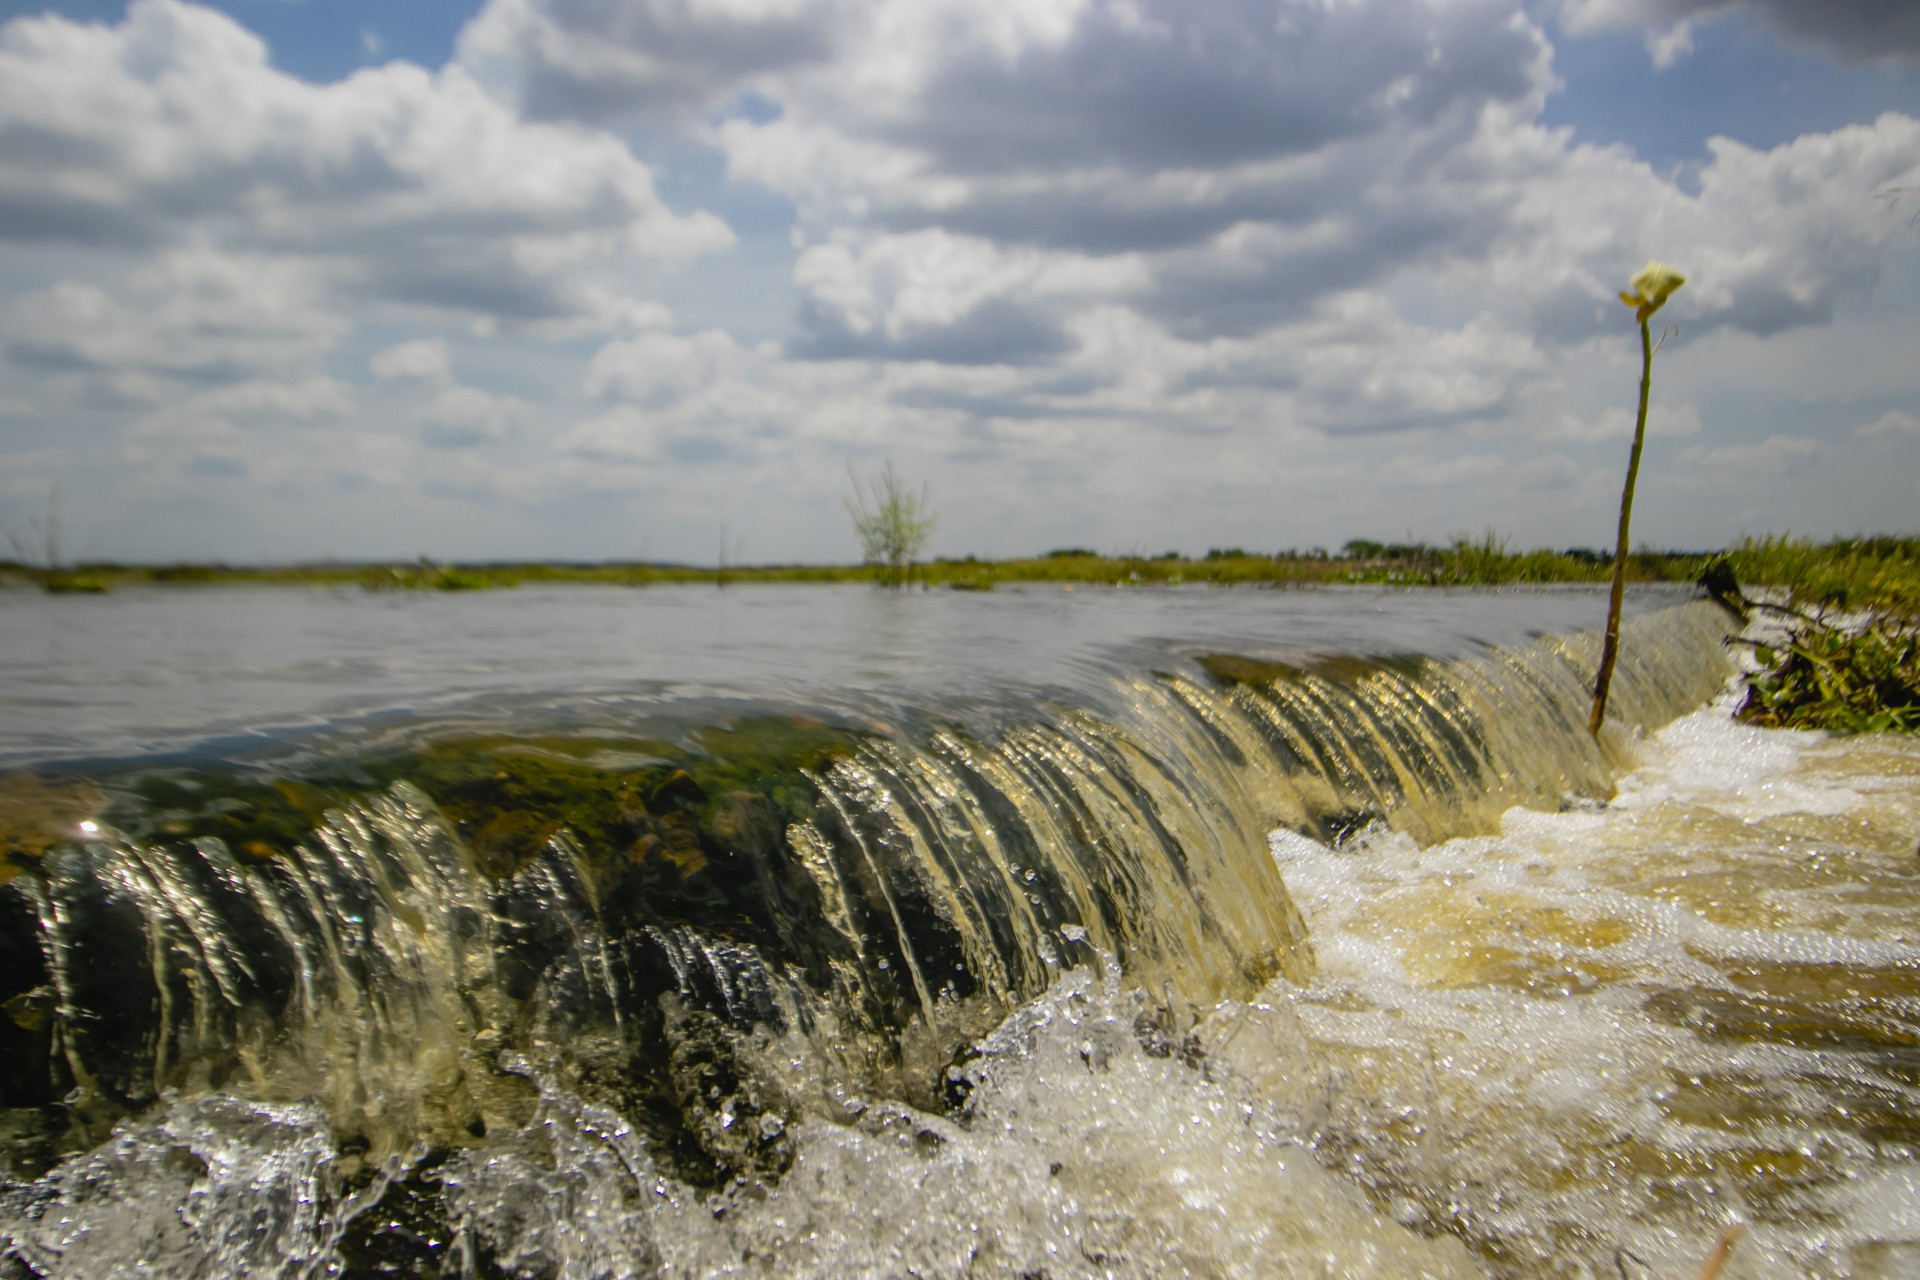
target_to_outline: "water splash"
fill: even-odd
[[[114,1123],[156,1108],[164,1127],[203,1099],[309,1117],[323,1149],[342,1154],[301,1262],[434,1237],[411,1255],[498,1274],[641,1274],[676,1257],[752,1259],[786,1234],[777,1221],[718,1243],[691,1228],[722,1193],[734,1224],[784,1196],[796,1170],[875,1164],[927,1188],[914,1213],[962,1229],[939,1208],[961,1179],[1001,1160],[1009,1131],[1040,1124],[1035,1080],[1063,1088],[1031,1038],[1036,1009],[1077,1036],[1060,1069],[1121,1061],[1095,1084],[1066,1144],[1167,1145],[1184,1129],[1156,1105],[1133,1130],[1115,1117],[1156,1089],[1195,1109],[1192,1158],[1214,1160],[1194,1197],[1134,1170],[1138,1193],[1106,1201],[1061,1173],[1030,1187],[1038,1219],[993,1202],[1006,1222],[999,1252],[970,1253],[943,1235],[924,1266],[1082,1266],[1143,1275],[1174,1264],[1229,1275],[1264,1248],[1305,1259],[1343,1233],[1381,1268],[1427,1253],[1279,1148],[1303,1139],[1276,1119],[1243,1142],[1219,1082],[1196,1076],[1173,1030],[1268,983],[1311,984],[1315,952],[1265,839],[1275,825],[1330,841],[1378,828],[1430,841],[1492,827],[1508,806],[1603,800],[1627,736],[1596,745],[1583,725],[1590,642],[1549,639],[1453,662],[1336,662],[1309,669],[1235,659],[1124,681],[1106,712],[1052,706],[990,734],[939,725],[919,737],[871,737],[767,791],[709,794],[679,773],[651,793],[666,815],[630,850],[555,832],[529,856],[503,864],[406,782],[339,807],[284,857],[238,859],[222,840],[99,840],[58,848],[0,892],[33,956],[9,959],[13,1106],[58,1119],[49,1152],[75,1154],[20,1192],[19,1205],[68,1203],[102,1143],[161,1149],[174,1138]],[[1613,699],[1626,724],[1655,725],[1704,698],[1726,673],[1724,615],[1702,603],[1635,619]],[[813,1229],[819,1274],[885,1271],[907,1245],[901,1224]],[[966,1151],[953,1126],[1002,1135],[938,1175],[875,1153],[908,1128],[916,1144]],[[1204,1210],[1219,1219],[1220,1254],[1182,1253],[1179,1214]],[[1083,974],[1109,957],[1125,980],[1094,1000]],[[1336,1236],[1256,1206],[1308,1202]],[[558,1224],[598,1214],[609,1226],[574,1237]],[[9,1246],[26,1266],[53,1257],[29,1242]],[[845,1195],[883,1193],[843,1171]],[[1091,999],[1108,1014],[1069,1013]]]
[[[1689,1275],[1728,1221],[1749,1227],[1729,1275],[1910,1275],[1920,1262],[1920,1220],[1912,1212],[1912,1161],[1920,1145],[1920,886],[1912,834],[1920,828],[1920,753],[1909,743],[1753,730],[1730,722],[1724,705],[1677,722],[1638,748],[1641,763],[1606,809],[1509,812],[1497,834],[1425,845],[1379,828],[1337,850],[1294,833],[1276,833],[1273,848],[1313,930],[1322,970],[1310,988],[1273,986],[1249,1007],[1222,1006],[1200,1038],[1206,1050],[1233,1063],[1259,1063],[1230,1045],[1241,1024],[1278,1016],[1306,1033],[1287,1078],[1264,1082],[1262,1095],[1309,1100],[1316,1147],[1401,1221],[1465,1238],[1500,1274]]]

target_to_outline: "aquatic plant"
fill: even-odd
[[[1620,621],[1624,592],[1632,502],[1643,448],[1650,393],[1652,357],[1674,330],[1669,326],[1655,343],[1648,323],[1687,278],[1658,260],[1650,260],[1630,281],[1631,291],[1618,295],[1624,304],[1634,309],[1640,331],[1643,361],[1636,425],[1622,496],[1608,614],[1588,730],[1597,735],[1604,720],[1609,687],[1618,653]]]
[[[849,476],[853,484],[853,496],[842,500],[852,519],[867,564],[878,566],[881,583],[897,588],[905,586],[915,562],[923,552],[937,519],[927,504],[925,487],[917,496],[905,486],[889,460],[879,477],[864,487],[849,465]]]
[[[1882,623],[1851,630],[1809,620],[1794,627],[1785,646],[1759,648],[1757,655],[1765,670],[1752,677],[1737,714],[1744,721],[1770,727],[1816,728],[1839,732],[1920,732],[1920,628]]]
[[[1920,538],[1886,536],[1836,540],[1823,544],[1782,536],[1745,541],[1726,558],[1731,573],[1784,590],[1786,600],[1746,601],[1747,605],[1785,620],[1785,643],[1758,646],[1755,653],[1762,669],[1749,677],[1747,692],[1736,714],[1744,721],[1771,727],[1810,728],[1844,733],[1895,731],[1920,732]]]

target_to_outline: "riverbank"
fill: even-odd
[[[1514,551],[1507,540],[1490,533],[1477,540],[1460,537],[1447,544],[1350,542],[1336,553],[1320,548],[1263,553],[1225,547],[1193,558],[1178,553],[1107,555],[1083,548],[1064,548],[1024,558],[940,557],[912,567],[911,582],[924,587],[982,591],[1002,584],[1051,582],[1093,585],[1484,585],[1603,582],[1611,575],[1611,558],[1589,549]],[[701,565],[634,561],[580,562],[482,561],[438,562],[423,558],[416,561],[322,561],[275,565],[202,562],[140,565],[105,562],[78,564],[56,571],[0,560],[0,585],[94,591],[134,585],[278,584],[357,585],[376,590],[473,590],[550,583],[638,586],[678,583],[793,583],[878,581],[876,566],[817,564]],[[1629,580],[1641,582],[1694,582],[1708,565],[1723,557],[1742,585],[1778,587],[1800,601],[1820,606],[1887,607],[1920,617],[1920,536],[1879,535],[1822,542],[1783,536],[1744,540],[1722,552],[1641,550],[1629,559]]]
[[[1461,539],[1449,545],[1352,543],[1338,554],[1319,549],[1268,554],[1217,548],[1196,559],[1178,554],[1111,556],[1080,548],[1059,549],[1040,556],[1008,559],[938,558],[912,567],[911,585],[959,590],[989,590],[999,585],[1052,582],[1077,585],[1237,585],[1282,586],[1335,584],[1472,585],[1600,582],[1610,574],[1610,560],[1590,550],[1511,552],[1504,541],[1491,535],[1477,542]],[[84,581],[104,589],[136,585],[278,584],[359,585],[372,590],[468,590],[507,588],[524,584],[575,583],[640,587],[678,583],[824,583],[878,581],[874,565],[793,564],[708,566],[644,562],[436,562],[424,559],[414,562],[320,562],[280,565],[184,563],[160,565],[84,564],[56,573],[0,561],[0,583],[60,590],[67,581]],[[1691,552],[1646,552],[1634,555],[1629,577],[1642,582],[1693,580],[1710,556]]]
[[[1821,729],[1841,733],[1920,731],[1920,543],[1913,539],[1875,538],[1818,546],[1782,538],[1750,543],[1729,557],[1728,567],[1740,582],[1763,585],[1762,599],[1743,601],[1759,625],[1750,633],[1757,668],[1737,709],[1738,719],[1767,728]],[[1725,580],[1716,584],[1721,593],[1738,590]]]

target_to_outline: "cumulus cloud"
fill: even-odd
[[[657,406],[676,402],[727,379],[741,377],[752,359],[728,334],[715,329],[688,337],[663,330],[648,330],[629,339],[609,343],[594,356],[587,367],[584,389],[592,397],[624,399],[638,405]]]
[[[940,360],[959,364],[1038,363],[1061,353],[1068,344],[1059,319],[1066,310],[1143,289],[1149,281],[1142,262],[1125,254],[1106,258],[1020,246],[1002,247],[984,239],[931,229],[904,234],[840,235],[800,252],[792,276],[803,297],[804,353],[819,356],[865,356]]]
[[[1688,32],[1691,21],[1740,12],[1755,13],[1789,38],[1809,43],[1850,60],[1920,61],[1920,10],[1906,0],[1760,0],[1564,0],[1560,18],[1567,31],[1577,34],[1596,30],[1650,28],[1649,49],[1659,63],[1664,41],[1669,54],[1687,51],[1672,46],[1673,32]]]
[[[1534,432],[1536,438],[1547,441],[1583,444],[1608,444],[1629,441],[1633,436],[1636,417],[1635,412],[1623,407],[1614,407],[1603,411],[1590,419],[1584,419],[1572,414],[1564,414],[1556,421],[1544,425]],[[1648,410],[1647,437],[1651,440],[1665,441],[1698,436],[1704,429],[1699,409],[1693,404],[1652,404]]]
[[[434,338],[407,341],[384,349],[373,356],[369,363],[370,370],[378,380],[390,382],[398,381],[405,382],[446,383],[453,380],[445,341]]]
[[[314,375],[233,382],[164,397],[134,418],[123,433],[122,446],[127,460],[142,468],[143,481],[164,491],[169,476],[205,479],[252,479],[272,477],[281,484],[300,475],[293,458],[323,454],[364,447],[363,434],[350,426],[357,407],[353,388],[326,375]]]
[[[1537,121],[1551,77],[1544,35],[1508,5],[1365,0],[1338,6],[1260,6],[1250,6],[1061,5],[1049,22],[997,25],[994,7],[874,9],[888,44],[848,35],[831,63],[763,80],[782,108],[775,118],[730,118],[715,132],[734,174],[788,194],[817,235],[796,264],[805,352],[974,362],[1057,356],[1071,305],[1037,296],[1031,281],[1045,253],[1079,260],[1112,278],[1082,306],[1120,297],[1191,337],[1247,336],[1301,320],[1323,299],[1412,277],[1465,281],[1546,340],[1574,343],[1606,328],[1621,276],[1653,252],[1687,263],[1697,281],[1675,313],[1700,331],[1724,325],[1762,334],[1827,320],[1838,298],[1872,289],[1898,227],[1877,197],[1889,186],[1920,181],[1920,136],[1902,115],[1761,151],[1719,138],[1692,192],[1621,149],[1584,146]]]
[[[837,475],[845,458],[885,455],[906,435],[917,450],[957,457],[979,444],[973,432],[988,404],[1019,404],[1030,375],[1004,367],[965,367],[926,362],[794,359],[770,343],[747,348],[717,329],[689,335],[659,330],[609,342],[591,360],[583,390],[611,406],[576,423],[557,439],[565,456],[600,463],[773,463],[778,471],[825,464],[827,476]]]
[[[7,396],[120,432],[128,461],[186,487],[406,486],[422,502],[544,505],[574,529],[587,492],[699,536],[679,553],[711,553],[714,514],[733,502],[794,533],[781,553],[841,554],[844,465],[892,457],[951,497],[942,519],[960,551],[1178,535],[1268,545],[1325,540],[1353,520],[1446,534],[1468,500],[1557,529],[1578,512],[1609,528],[1637,346],[1616,291],[1650,254],[1678,263],[1692,279],[1664,314],[1682,327],[1664,360],[1698,356],[1651,428],[1669,447],[1660,478],[1726,505],[1784,491],[1800,464],[1837,476],[1846,460],[1783,415],[1774,440],[1735,438],[1724,406],[1759,360],[1796,396],[1853,395],[1842,427],[1871,419],[1912,389],[1896,369],[1849,390],[1805,340],[1859,298],[1903,316],[1881,285],[1912,229],[1880,193],[1920,183],[1920,122],[1898,113],[1762,150],[1719,138],[1683,178],[1540,122],[1552,87],[1551,7],[1479,0],[489,0],[438,73],[396,62],[320,86],[274,71],[259,41],[224,16],[174,0],[135,0],[117,25],[20,18],[0,28],[0,256],[12,287],[0,309]],[[1669,61],[1723,5],[1666,0],[1568,0],[1561,30],[1638,24]],[[663,202],[635,148],[698,162],[683,187],[743,201],[750,243],[695,280],[670,268],[733,242],[724,223]],[[1858,430],[1879,457],[1914,437],[1896,412]],[[502,381],[463,386],[442,336],[463,332],[460,367],[498,360]]]
[[[200,381],[232,380],[299,369],[330,347],[347,325],[323,304],[321,285],[308,265],[255,255],[233,255],[202,249],[164,252],[132,272],[118,293],[88,282],[71,280],[14,299],[0,315],[0,331],[9,361],[18,366],[122,375],[158,375]]]
[[[1693,446],[1681,452],[1679,459],[1688,469],[1708,477],[1719,476],[1737,483],[1740,473],[1782,473],[1800,469],[1815,459],[1823,452],[1820,443],[1812,439],[1775,433],[1756,443],[1715,446]]]
[[[861,7],[844,0],[492,0],[460,34],[460,61],[493,89],[535,118],[601,119],[705,107],[751,76],[819,61],[831,54],[839,28]]]
[[[732,243],[730,231],[709,213],[675,214],[657,198],[649,172],[614,136],[575,127],[524,123],[456,66],[436,75],[402,61],[361,71],[336,84],[312,85],[273,69],[263,42],[222,14],[175,0],[135,0],[118,26],[80,25],[56,16],[15,19],[0,28],[0,241],[141,249],[207,239],[229,253],[273,254],[319,263],[335,297],[532,320],[574,314],[581,305],[571,269],[596,261],[679,260]]]
[[[1869,439],[1880,439],[1914,435],[1920,435],[1920,416],[1910,412],[1896,410],[1883,414],[1878,418],[1855,429],[1853,435],[1858,438]]]
[[[1435,283],[1447,292],[1475,293],[1528,314],[1530,327],[1547,339],[1570,344],[1619,328],[1620,308],[1614,296],[1640,262],[1653,253],[1686,269],[1690,279],[1663,314],[1691,337],[1723,326],[1762,336],[1829,321],[1840,298],[1870,293],[1910,230],[1880,196],[1887,187],[1920,181],[1920,120],[1890,112],[1873,122],[1800,138],[1764,151],[1722,137],[1707,140],[1712,160],[1697,173],[1697,192],[1689,193],[1620,147],[1567,146],[1565,136],[1530,123],[1484,133],[1449,159],[1460,180],[1478,172],[1485,197],[1505,207],[1498,236],[1477,253],[1459,254],[1434,271]]]
[[[1647,32],[1646,43],[1649,55],[1657,68],[1664,70],[1676,64],[1692,52],[1694,47],[1694,29],[1692,21],[1681,21],[1663,30],[1655,30]]]
[[[530,406],[515,397],[495,395],[476,387],[448,387],[440,392],[415,415],[422,426],[422,440],[430,446],[445,449],[468,448],[501,440],[530,412]]]
[[[347,417],[354,411],[354,396],[350,387],[324,375],[314,375],[295,381],[254,381],[227,385],[203,394],[192,402],[196,410],[246,419],[315,422]]]
[[[1492,453],[1473,453],[1441,458],[1426,454],[1402,453],[1387,461],[1376,480],[1388,489],[1471,491],[1493,485],[1523,487],[1534,491],[1564,488],[1585,477],[1590,470],[1578,460],[1556,453],[1516,461],[1507,455]]]
[[[1243,1],[1198,6],[1153,2],[1033,6],[902,3],[876,5],[872,22],[826,69],[803,69],[778,80],[779,118],[729,120],[718,132],[734,172],[785,191],[818,218],[861,216],[900,230],[933,224],[981,235],[1105,251],[1194,243],[1251,216],[1310,221],[1327,151],[1370,139],[1460,128],[1488,104],[1534,102],[1550,84],[1546,45],[1538,30],[1504,3],[1383,0],[1337,6]]]

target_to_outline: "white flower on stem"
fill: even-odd
[[[1672,293],[1686,283],[1686,277],[1664,263],[1651,259],[1630,281],[1630,291],[1618,294],[1622,302],[1636,311],[1636,319],[1643,324],[1663,306]]]

